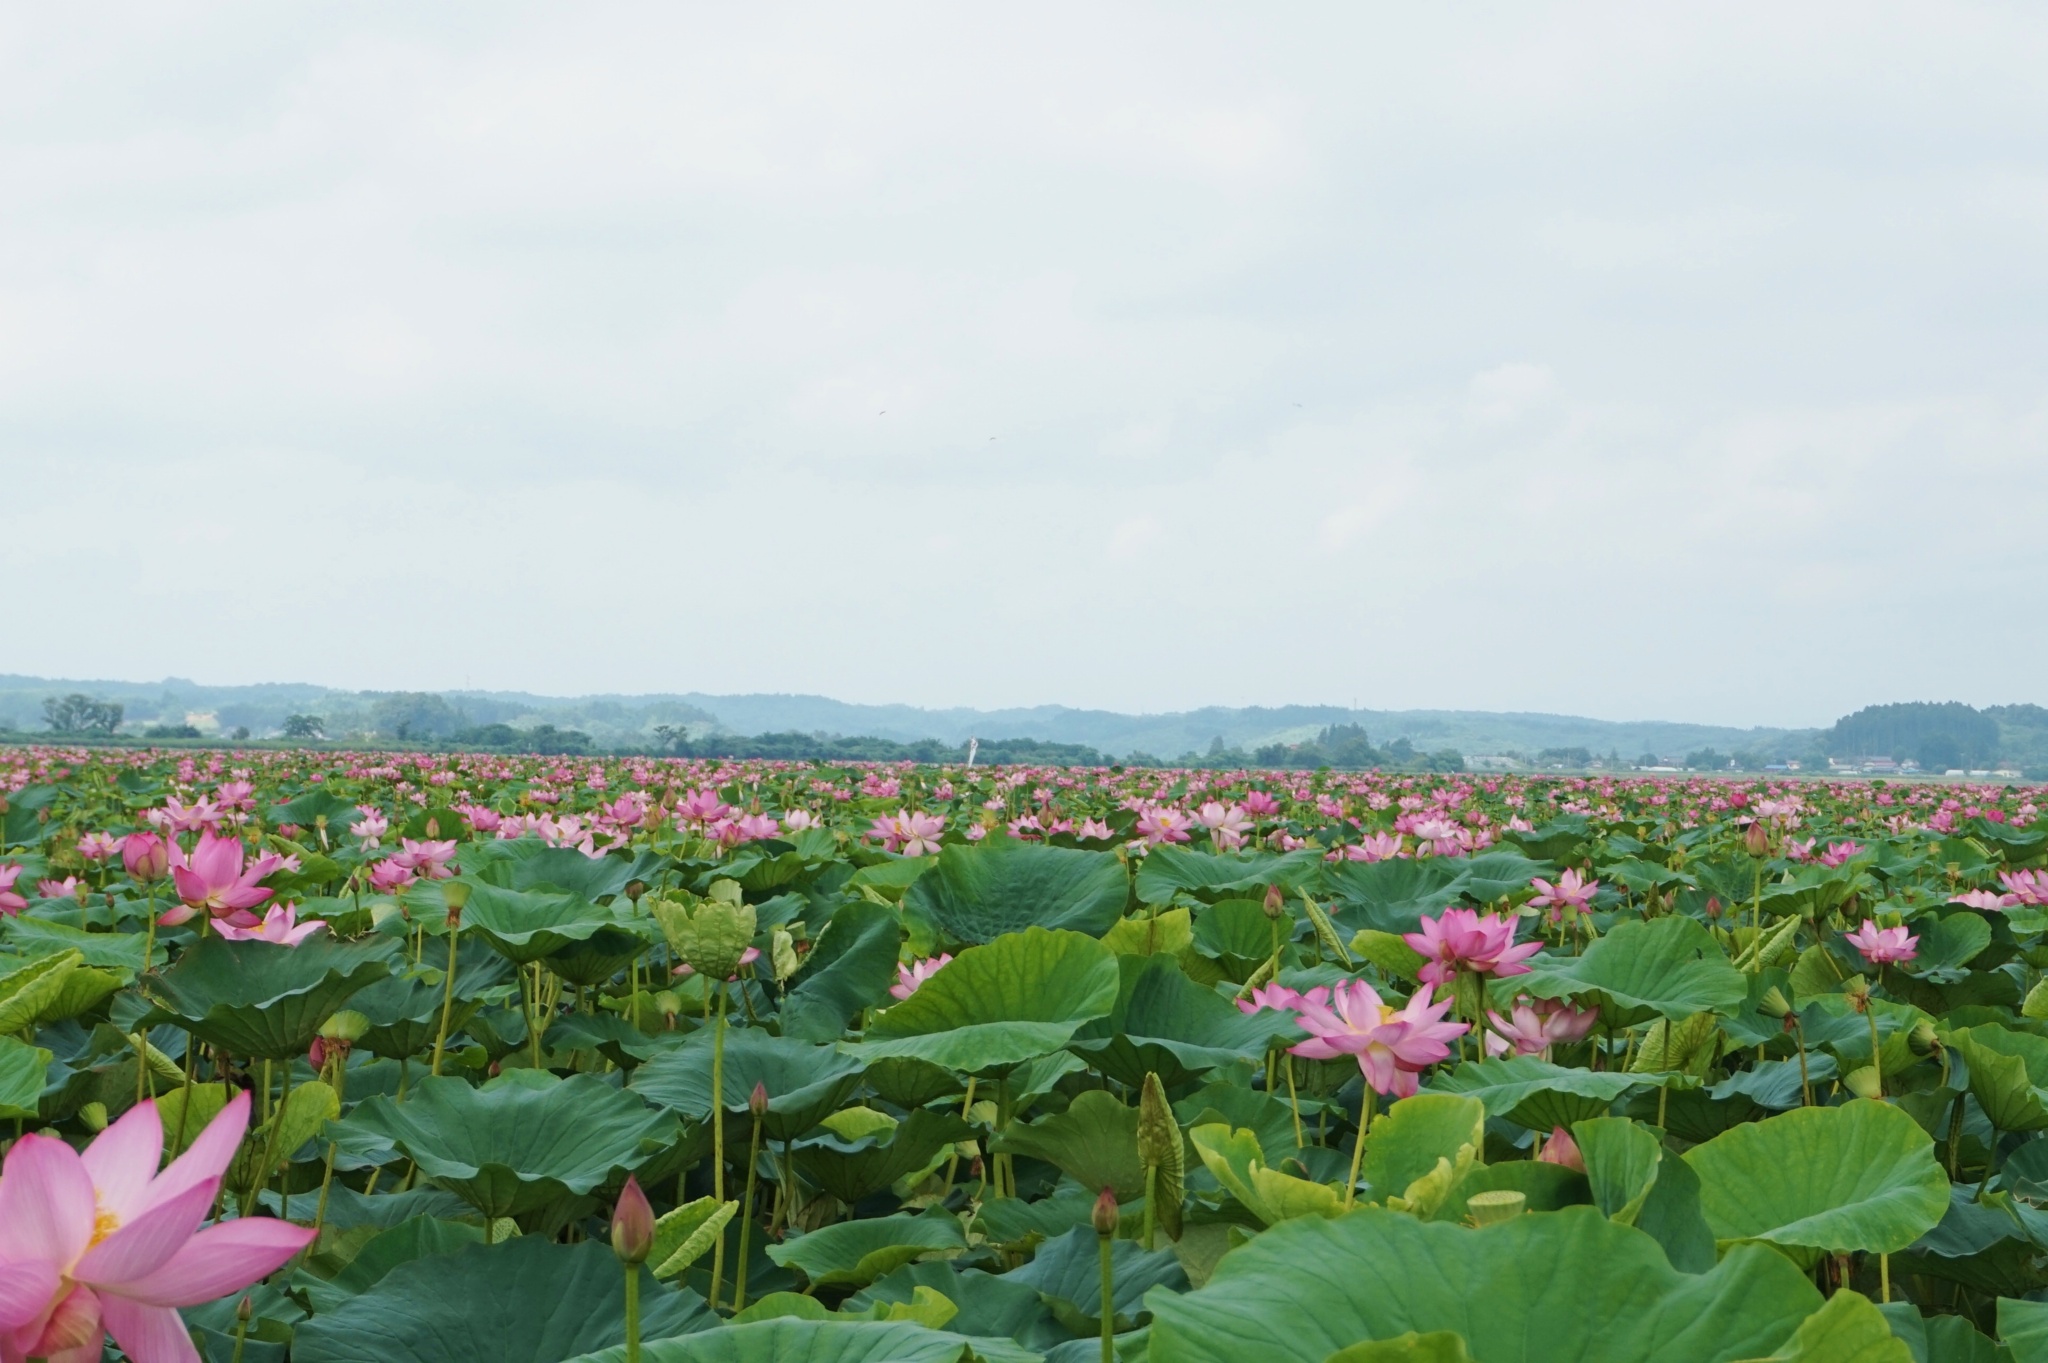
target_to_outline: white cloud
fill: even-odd
[[[1704,12],[1580,3],[1461,13],[1328,5],[1258,15],[1170,7],[686,9],[631,1],[604,7],[361,4],[308,16],[238,2],[0,15],[0,570],[11,671],[547,689],[791,689],[928,703],[1166,706],[1307,699],[1809,723],[1882,698],[2040,699],[2048,642],[2014,625],[2014,600],[2048,575],[2048,410],[2038,386],[2048,168],[2033,132],[2048,114],[2048,18],[2024,8],[1735,3]],[[711,616],[730,655],[708,661],[685,629]],[[1000,602],[1002,668],[958,639],[994,629]],[[1245,670],[1287,638],[1287,663]]]

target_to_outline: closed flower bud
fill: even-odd
[[[611,1241],[615,1254],[624,1264],[635,1265],[645,1262],[652,1248],[655,1228],[655,1220],[652,1208],[634,1177],[630,1174],[617,1202],[611,1224]]]
[[[1762,822],[1751,822],[1744,831],[1744,841],[1746,849],[1752,856],[1761,858],[1767,855],[1769,851],[1768,833]]]
[[[1118,1202],[1111,1187],[1105,1185],[1094,1205],[1091,1215],[1091,1223],[1098,1236],[1105,1238],[1113,1236],[1118,1226],[1120,1217]]]
[[[1263,904],[1264,915],[1270,920],[1278,920],[1284,913],[1284,899],[1278,885],[1273,885],[1268,887]]]
[[[748,1105],[749,1111],[757,1120],[762,1118],[767,1114],[769,1107],[769,1096],[763,1082],[757,1082],[749,1096]]]
[[[141,882],[152,882],[166,876],[169,866],[169,850],[166,841],[157,834],[145,831],[129,834],[122,841],[123,864],[131,878]]]
[[[238,1321],[245,1324],[253,1318],[253,1297],[245,1294],[238,1303],[235,1314]]]

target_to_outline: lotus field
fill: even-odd
[[[2014,787],[1182,771],[872,767],[391,753],[0,751],[0,1360],[295,1363],[932,1363],[1151,1359],[1173,1363],[1798,1359],[1946,1363],[2048,1355],[2048,793]]]

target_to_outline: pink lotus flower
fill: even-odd
[[[1404,942],[1428,959],[1418,972],[1418,978],[1432,985],[1448,982],[1460,970],[1506,977],[1530,972],[1521,961],[1541,951],[1540,941],[1515,945],[1516,920],[1490,913],[1482,917],[1472,909],[1448,908],[1436,919],[1420,918],[1420,931],[1403,935]]]
[[[202,798],[188,808],[176,796],[166,798],[164,809],[147,811],[144,816],[150,822],[172,834],[195,832],[212,832],[223,818],[223,812],[212,801]]]
[[[1822,865],[1831,869],[1838,868],[1866,849],[1853,841],[1831,842],[1819,858]]]
[[[401,838],[401,850],[388,860],[413,871],[424,879],[449,879],[456,872],[451,864],[457,852],[457,843],[452,840],[418,840]]]
[[[1565,999],[1538,999],[1533,1001],[1532,1007],[1541,1019],[1545,1035],[1555,1044],[1568,1044],[1579,1041],[1590,1034],[1599,1021],[1600,1014],[1598,1008],[1580,1008]]]
[[[46,878],[38,881],[37,890],[39,896],[46,899],[76,898],[82,903],[89,887],[75,876],[67,876],[60,880]]]
[[[205,831],[189,858],[173,845],[170,850],[171,876],[182,905],[164,914],[161,921],[169,926],[189,920],[202,910],[219,919],[234,921],[238,926],[254,926],[259,920],[248,911],[270,899],[275,892],[256,883],[278,864],[276,859],[260,859],[254,867],[244,871],[245,847],[238,838],[222,838]]]
[[[1426,1066],[1449,1056],[1448,1041],[1468,1031],[1467,1024],[1441,1021],[1453,1001],[1430,1002],[1429,991],[1421,989],[1399,1010],[1387,1005],[1366,981],[1357,979],[1337,984],[1327,1007],[1303,998],[1298,1007],[1299,1021],[1312,1038],[1291,1048],[1291,1053],[1310,1059],[1330,1059],[1349,1054],[1356,1058],[1365,1081],[1380,1093],[1404,1098],[1418,1092],[1417,1074]]]
[[[402,864],[394,857],[377,863],[371,868],[370,885],[374,892],[381,894],[394,894],[401,889],[416,882],[418,877],[411,868]]]
[[[783,826],[792,833],[818,826],[821,821],[817,816],[807,809],[797,808],[785,810],[782,819]]]
[[[700,826],[725,816],[731,812],[728,807],[715,791],[707,788],[701,788],[691,792],[676,808],[678,831],[688,831],[693,826]]]
[[[1244,812],[1261,821],[1277,816],[1281,807],[1279,801],[1268,792],[1253,790],[1246,793],[1243,800]]]
[[[1581,913],[1590,912],[1594,895],[1601,883],[1597,880],[1587,880],[1577,868],[1567,868],[1555,884],[1539,877],[1532,878],[1530,883],[1541,892],[1528,902],[1532,907],[1549,909],[1550,922],[1560,922],[1567,908]]]
[[[1950,902],[1959,904],[1985,911],[2002,911],[2021,902],[2017,896],[2012,894],[2002,895],[1990,890],[1978,889],[1955,895]]]
[[[937,957],[915,961],[908,965],[899,964],[899,982],[889,988],[890,995],[899,1001],[909,998],[929,979],[954,958],[949,954],[942,954]]]
[[[1917,936],[1910,934],[1904,926],[1879,929],[1874,921],[1866,919],[1857,932],[1846,934],[1844,940],[1856,948],[1868,965],[1877,966],[1914,959],[1917,954]]]
[[[26,908],[26,899],[13,888],[24,868],[19,864],[0,865],[0,915],[11,916],[18,914]]]
[[[85,835],[78,840],[76,848],[80,855],[89,861],[99,862],[118,854],[121,848],[121,840],[104,831],[95,831]]]
[[[7,1231],[0,1274],[0,1355],[10,1363],[32,1357],[63,1363],[97,1361],[103,1333],[109,1334],[134,1363],[194,1363],[197,1357],[176,1307],[203,1304],[248,1286],[279,1268],[313,1239],[313,1230],[270,1218],[239,1219],[200,1229],[247,1126],[250,1099],[240,1092],[172,1164],[158,1174],[164,1139],[154,1100],[139,1104],[97,1137],[81,1156],[57,1138],[28,1134],[10,1149],[0,1179],[0,1223]]]
[[[218,934],[229,940],[254,940],[294,946],[327,926],[324,920],[312,919],[300,924],[296,919],[297,909],[294,904],[271,905],[260,926],[245,929],[225,920],[217,925]]]
[[[1239,1010],[1248,1015],[1265,1010],[1298,1013],[1305,1004],[1327,1007],[1332,996],[1329,986],[1316,986],[1303,993],[1279,984],[1274,983],[1255,988],[1250,997],[1235,1000]]]
[[[350,831],[364,850],[375,850],[381,846],[381,840],[389,829],[389,821],[379,810],[363,809],[360,817],[350,826]]]
[[[2007,888],[2014,902],[2034,906],[2048,906],[2048,870],[2016,870],[2000,873],[2000,880]]]
[[[1556,1126],[1536,1160],[1563,1166],[1584,1173],[1586,1168],[1582,1152],[1569,1132],[1563,1126]]]
[[[1528,1003],[1518,1001],[1512,1008],[1510,1017],[1504,1018],[1496,1011],[1488,1010],[1487,1016],[1492,1029],[1483,1038],[1488,1056],[1504,1055],[1511,1051],[1518,1055],[1546,1055],[1552,1042],[1544,1031],[1543,1020]]]
[[[1212,840],[1218,848],[1225,850],[1234,849],[1242,845],[1245,833],[1252,828],[1252,822],[1240,807],[1211,801],[1201,805],[1196,813],[1196,821],[1209,831]]]
[[[1081,840],[1108,840],[1114,837],[1113,830],[1105,821],[1087,818],[1082,821],[1075,835]]]
[[[1167,843],[1189,842],[1192,819],[1183,811],[1169,807],[1150,806],[1141,811],[1134,828],[1147,846],[1155,846]]]
[[[154,882],[167,875],[170,865],[169,846],[164,838],[154,832],[139,831],[126,835],[121,841],[121,851],[124,867],[131,878],[142,883]]]
[[[945,821],[943,817],[905,809],[894,814],[876,818],[867,836],[882,841],[886,850],[913,857],[921,856],[936,852]]]

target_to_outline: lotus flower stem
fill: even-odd
[[[960,1112],[963,1123],[969,1119],[974,1099],[978,1076],[970,1075],[967,1082],[964,1101]],[[947,1191],[950,1192],[955,1176],[959,1156],[958,1143],[956,1142],[948,1162],[945,1180]]]
[[[187,1035],[184,1062],[184,1073],[179,1115],[176,1131],[170,1153],[174,1157],[183,1150],[187,1121],[194,1090],[195,1058],[198,1045],[196,1038]]]
[[[248,1329],[253,1312],[251,1299],[245,1295],[237,1307],[237,1321],[231,1363],[242,1363]]]
[[[1889,1253],[1880,1253],[1880,1274],[1881,1302],[1889,1305],[1891,1298],[1891,1290],[1889,1270]]]
[[[745,1194],[741,1204],[742,1217],[737,1255],[733,1307],[736,1313],[745,1309],[750,1235],[754,1220],[759,1156],[762,1132],[762,1120],[758,1112],[754,1118],[750,1143]]]
[[[155,902],[154,882],[152,882],[148,891],[146,914],[145,943],[140,974],[146,974],[151,968],[157,919],[154,906]]]
[[[244,1200],[241,1213],[245,1217],[252,1215],[257,1200],[277,1161],[277,1142],[287,1111],[292,1081],[292,1064],[288,1060],[284,1066],[282,1081],[282,1093],[269,1118],[269,1130],[263,1143],[263,1160],[255,1172]],[[271,1068],[270,1061],[265,1061],[265,1092],[267,1098]],[[283,1202],[281,1193],[280,1212],[282,1219],[287,1219],[288,1206]]]
[[[1345,1191],[1344,1211],[1348,1212],[1353,1208],[1358,1178],[1368,1134],[1376,1106],[1377,1094],[1369,1081],[1363,1083],[1363,1092],[1359,1133],[1355,1144]]]
[[[724,990],[718,990],[718,998],[713,1020],[714,1036],[713,1046],[712,1113],[714,1144],[714,1196],[722,1204],[725,1200],[724,1116],[723,1086],[725,1039]],[[716,1312],[723,1280],[725,1238],[722,1229],[714,1246],[712,1278],[708,1300],[711,1311]]]
[[[1877,1097],[1881,1102],[1884,1092],[1881,1059],[1881,1046],[1875,1013],[1867,1010],[1865,1015],[1871,1036],[1873,1051],[1872,1067],[1874,1072]]]
[[[1292,1053],[1283,1053],[1286,1079],[1288,1085],[1290,1106],[1297,1149],[1304,1149],[1306,1145],[1299,1109],[1298,1089]]]
[[[1958,1172],[1960,1145],[1964,1116],[1964,1095],[1958,1095],[1953,1104],[1948,1137],[1948,1153],[1947,1164],[1951,1182],[1958,1182]]]
[[[457,953],[459,934],[458,925],[451,920],[448,933],[449,939],[448,961],[444,983],[444,996],[435,1045],[432,1053],[430,1075],[439,1077],[452,1013],[453,994],[457,967]]]
[[[641,1355],[640,1339],[639,1284],[640,1266],[637,1262],[625,1265],[624,1290],[625,1328],[625,1363],[639,1363]]]
[[[1113,1247],[1113,1236],[1098,1233],[1101,1281],[1101,1363],[1115,1363],[1114,1327],[1115,1323]]]

